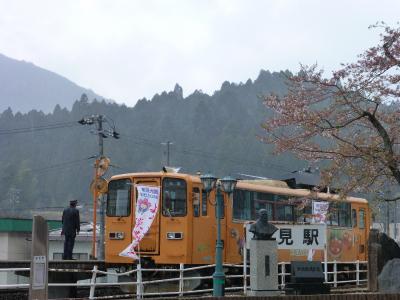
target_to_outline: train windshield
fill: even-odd
[[[187,186],[185,180],[181,179],[171,178],[164,178],[162,185],[163,190],[162,195],[163,195],[162,206],[162,211],[164,216],[185,216],[187,211]]]
[[[119,180],[115,180],[110,182],[108,187],[107,204],[107,216],[111,217],[116,216],[121,217],[130,215],[131,207],[130,195],[131,193],[131,181],[128,179],[121,179]]]

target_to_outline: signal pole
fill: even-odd
[[[108,121],[107,117],[103,115],[93,115],[91,116],[82,118],[78,123],[82,125],[91,125],[95,124],[97,132],[98,138],[99,153],[94,165],[94,182],[95,184],[100,177],[99,170],[99,164],[101,159],[104,158],[104,144],[103,139],[109,136],[119,139],[119,133],[116,132],[114,124],[111,125]],[[104,203],[103,199],[100,199],[100,213],[99,217],[100,225],[99,223],[100,229],[98,243],[96,247],[97,223],[97,202],[99,194],[96,188],[94,188],[93,195],[93,230],[92,253],[92,257],[96,259],[96,249],[97,247],[97,259],[104,260],[104,222],[105,224],[104,215]],[[105,122],[109,125],[110,129],[104,131],[103,124]]]
[[[170,166],[170,145],[172,145],[174,144],[170,141],[168,141],[164,143],[160,143],[163,145],[166,145],[167,147],[167,166]]]
[[[99,115],[97,119],[98,132],[99,144],[99,157],[102,157],[104,153],[103,134],[104,136],[103,129],[103,115]]]

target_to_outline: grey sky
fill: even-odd
[[[382,20],[393,26],[399,21],[400,1],[360,1],[301,1],[267,0],[263,1],[205,0],[167,0],[161,1],[106,0],[58,1],[50,0],[20,1],[0,0],[0,52],[13,58],[28,61],[64,76],[80,85],[91,89],[103,96],[131,106],[139,99],[145,97],[150,98],[156,93],[173,89],[175,83],[180,83],[186,96],[198,88],[208,93],[220,88],[223,81],[238,82],[256,78],[261,68],[276,71],[288,69],[294,71],[298,69],[299,63],[311,64],[317,62],[328,71],[338,68],[341,62],[351,62],[365,49],[378,41],[378,30],[368,30],[368,26]]]

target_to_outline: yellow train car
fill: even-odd
[[[216,235],[215,200],[214,191],[207,195],[204,191],[199,177],[187,174],[156,172],[118,174],[111,178],[108,184],[107,202],[105,226],[105,261],[114,264],[132,264],[134,260],[118,255],[132,242],[131,233],[135,220],[135,205],[137,197],[136,185],[161,186],[159,209],[150,229],[141,242],[139,251],[141,258],[155,265],[172,265],[181,263],[195,265],[214,264]],[[312,218],[311,209],[312,201],[329,201],[326,236],[328,260],[347,261],[366,260],[367,250],[367,241],[370,225],[370,211],[367,200],[361,198],[349,197],[342,199],[336,194],[318,193],[307,190],[289,188],[284,181],[262,180],[238,180],[235,191],[230,196],[224,195],[224,211],[221,234],[224,246],[223,251],[223,262],[228,263],[241,263],[243,259],[244,224],[256,220],[259,208],[267,209],[271,224],[298,226],[310,223]],[[308,254],[301,249],[278,249],[278,261],[306,260]],[[324,250],[316,250],[313,259],[322,261],[324,257]]]

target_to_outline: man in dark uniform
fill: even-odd
[[[70,207],[64,209],[62,217],[62,230],[61,234],[66,236],[65,237],[64,247],[63,260],[71,260],[72,256],[75,239],[77,232],[79,235],[80,227],[80,220],[79,211],[76,207],[77,203],[77,200],[70,200]]]

